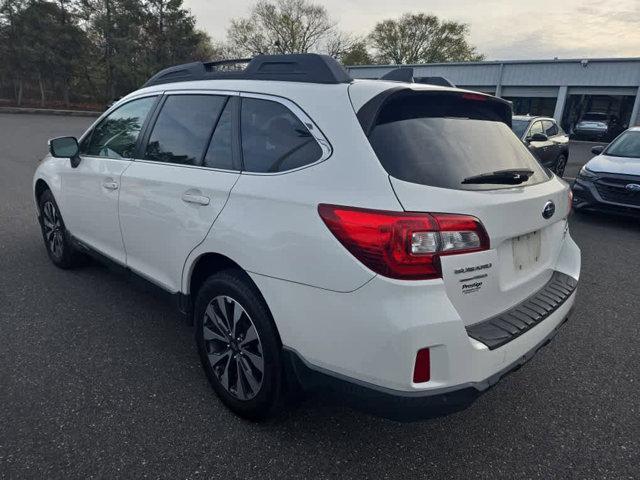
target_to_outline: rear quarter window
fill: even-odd
[[[247,172],[270,173],[281,172],[301,167],[319,161],[323,154],[322,149],[308,129],[286,106],[274,101],[251,98],[243,98],[241,112],[241,133],[244,168]]]
[[[546,120],[543,123],[544,133],[549,137],[555,136],[559,134],[557,125],[554,122]]]

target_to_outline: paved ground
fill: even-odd
[[[606,145],[606,143],[598,143],[583,141],[572,141],[570,144],[569,156],[567,165],[565,169],[565,178],[571,180],[575,179],[580,169],[588,160],[594,156],[591,152],[591,148],[596,145]]]
[[[413,424],[394,423],[324,402],[322,398],[311,399],[283,417],[265,424],[250,424],[228,413],[213,395],[199,367],[191,331],[162,300],[95,264],[76,271],[59,271],[48,262],[35,220],[30,193],[32,173],[49,137],[80,132],[90,119],[25,115],[0,115],[0,436],[0,478],[388,478],[638,478],[640,471],[640,398],[639,305],[640,225],[626,220],[577,215],[572,220],[572,232],[583,251],[583,274],[575,315],[552,342],[522,369],[506,378],[463,413]]]

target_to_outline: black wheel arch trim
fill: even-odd
[[[42,178],[38,178],[35,183],[34,188],[34,197],[38,212],[40,215],[40,199],[43,193],[48,190],[51,191],[51,189],[47,182]],[[53,196],[53,191],[52,194]]]

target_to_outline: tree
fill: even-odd
[[[478,53],[467,41],[468,31],[468,24],[451,21],[441,21],[436,16],[419,13],[415,14],[407,13],[396,20],[388,19],[378,23],[374,28],[369,37],[375,52],[375,58],[378,63],[403,64],[482,60],[484,56]]]
[[[237,48],[233,47],[230,43],[221,41],[210,41],[206,49],[202,49],[200,54],[202,60],[209,60],[214,61],[234,59],[239,59],[247,56],[246,52],[242,51]]]
[[[359,45],[361,44],[366,47],[362,38],[346,33],[340,31],[334,30],[331,35],[327,37],[322,47],[322,51],[332,57],[340,60],[341,59]]]
[[[143,27],[145,18],[143,4],[138,0],[80,0],[83,24],[90,37],[96,61],[89,63],[90,67],[86,72],[86,77],[93,82],[102,85],[102,101],[108,101],[118,97],[124,92],[131,90],[140,80],[143,75],[139,71],[144,68],[145,63],[143,59],[147,51],[143,39]],[[96,72],[96,65],[102,71]]]
[[[16,104],[21,105],[25,82],[37,83],[41,106],[45,105],[47,90],[61,87],[64,99],[68,100],[69,83],[80,51],[86,36],[71,20],[72,13],[67,9],[67,0],[60,0],[56,3],[41,0],[28,2],[6,1],[2,4],[3,21],[0,25],[0,36],[3,44],[2,55],[5,61],[1,62],[7,70],[6,75],[12,77],[16,87]]]
[[[23,96],[24,80],[23,76],[27,68],[22,53],[23,42],[21,41],[18,23],[19,23],[18,17],[26,5],[24,0],[3,0],[0,6],[0,60],[0,72],[4,81],[12,84],[14,97],[18,105],[21,105]]]
[[[329,17],[325,8],[319,5],[312,4],[305,0],[274,0],[274,2],[260,1],[252,8],[249,17],[233,19],[227,33],[230,47],[244,55],[304,53],[319,50],[334,32],[335,24]]]
[[[342,64],[347,66],[354,65],[369,65],[375,63],[374,60],[370,54],[365,40],[360,39],[356,41],[343,51],[337,57]]]
[[[145,20],[143,26],[143,32],[146,36],[145,41],[153,54],[152,58],[148,58],[150,67],[158,69],[173,64],[186,58],[190,60],[195,52],[203,53],[203,49],[208,49],[210,45],[210,40],[207,34],[195,28],[195,19],[188,10],[183,7],[183,0],[146,0],[143,4]]]
[[[137,88],[151,75],[161,69],[174,64],[206,59],[212,48],[209,36],[195,28],[195,19],[188,10],[183,7],[183,0],[81,0],[84,26],[90,35],[93,50],[100,59],[100,72],[85,70],[85,76],[89,82],[102,85],[102,100],[107,102],[117,98]],[[95,70],[93,61],[91,70]]]

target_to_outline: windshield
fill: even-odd
[[[497,179],[495,183],[465,184],[461,182],[470,177],[502,170],[529,170],[533,172],[527,180],[518,186],[525,186],[540,183],[549,178],[540,164],[508,126],[491,113],[489,102],[469,101],[447,95],[415,95],[411,97],[391,100],[383,106],[376,123],[369,136],[370,142],[384,168],[393,177],[410,182],[437,187],[464,190],[514,188]]]
[[[600,113],[587,113],[582,117],[581,121],[606,121],[607,118],[606,114]]]
[[[512,129],[516,135],[520,138],[523,136],[530,122],[529,120],[518,120],[514,119],[513,121],[512,119]]]
[[[640,158],[640,131],[627,131],[622,134],[609,145],[604,154],[612,156],[625,157]]]

